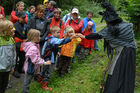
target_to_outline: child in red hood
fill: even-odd
[[[82,42],[80,43],[81,47],[78,57],[81,59],[85,59],[88,54],[91,53],[91,49],[94,49],[94,40],[92,40],[82,39]],[[83,36],[84,35],[88,35],[92,33],[93,33],[93,28],[92,30],[93,24],[91,21],[89,21],[86,28],[82,31]]]

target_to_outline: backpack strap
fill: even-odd
[[[72,19],[70,19],[69,24],[70,25],[72,21]]]
[[[78,25],[80,23],[81,19],[78,19],[78,22],[76,24]],[[70,19],[69,24],[70,25],[72,21],[72,19]]]
[[[60,19],[60,29],[63,21],[63,20]]]

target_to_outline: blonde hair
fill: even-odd
[[[60,28],[56,26],[52,26],[50,29],[50,32],[53,33],[57,31],[60,31]]]
[[[41,10],[41,12],[45,12],[45,10],[44,5],[40,4],[38,6],[37,4],[35,15],[36,17],[39,11],[40,12]]]
[[[16,5],[16,9],[20,4],[24,4],[24,2],[23,1],[19,1]]]
[[[75,32],[73,28],[72,27],[68,25],[67,27],[66,25],[66,33],[68,33],[72,31],[73,32]]]
[[[0,21],[0,36],[12,36],[13,35],[12,31],[13,27],[14,26],[12,22],[8,20],[4,20]]]
[[[35,29],[30,29],[27,35],[28,40],[31,41],[36,37],[40,37],[40,31]]]
[[[62,12],[60,8],[56,8],[54,11],[54,13],[61,13]]]

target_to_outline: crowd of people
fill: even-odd
[[[25,73],[22,93],[29,93],[29,89],[32,78],[33,78],[41,84],[42,89],[50,91],[54,89],[48,87],[52,72],[55,71],[58,76],[63,77],[70,71],[70,65],[73,61],[74,64],[74,57],[78,56],[79,60],[83,60],[94,50],[98,50],[97,39],[105,38],[105,48],[107,48],[108,53],[113,55],[112,53],[114,48],[116,54],[114,58],[113,58],[110,66],[109,73],[105,86],[104,93],[133,93],[134,89],[135,69],[136,52],[135,54],[136,47],[134,39],[134,35],[132,29],[132,24],[123,22],[123,20],[117,15],[115,11],[110,4],[104,3],[102,8],[106,8],[106,11],[100,13],[103,17],[107,24],[107,26],[103,30],[96,34],[96,27],[94,21],[92,20],[93,14],[92,10],[87,12],[87,16],[83,19],[80,18],[79,12],[78,8],[74,7],[71,8],[70,13],[66,14],[62,19],[61,14],[62,12],[60,8],[56,8],[56,2],[52,0],[44,0],[43,4],[40,4],[36,6],[30,6],[28,11],[24,11],[24,2],[20,1],[16,4],[16,10],[12,10],[10,20],[5,20],[4,8],[0,5],[0,61],[0,93],[4,93],[8,84],[9,75],[10,73],[17,78],[20,78],[20,73]]]

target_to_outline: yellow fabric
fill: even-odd
[[[44,6],[46,2],[50,2],[48,0],[44,0],[43,2]]]
[[[60,54],[64,56],[71,57],[73,57],[74,56],[77,45],[81,42],[81,38],[75,38],[73,39],[72,40],[72,41],[68,43],[63,45],[61,49],[61,53]]]

